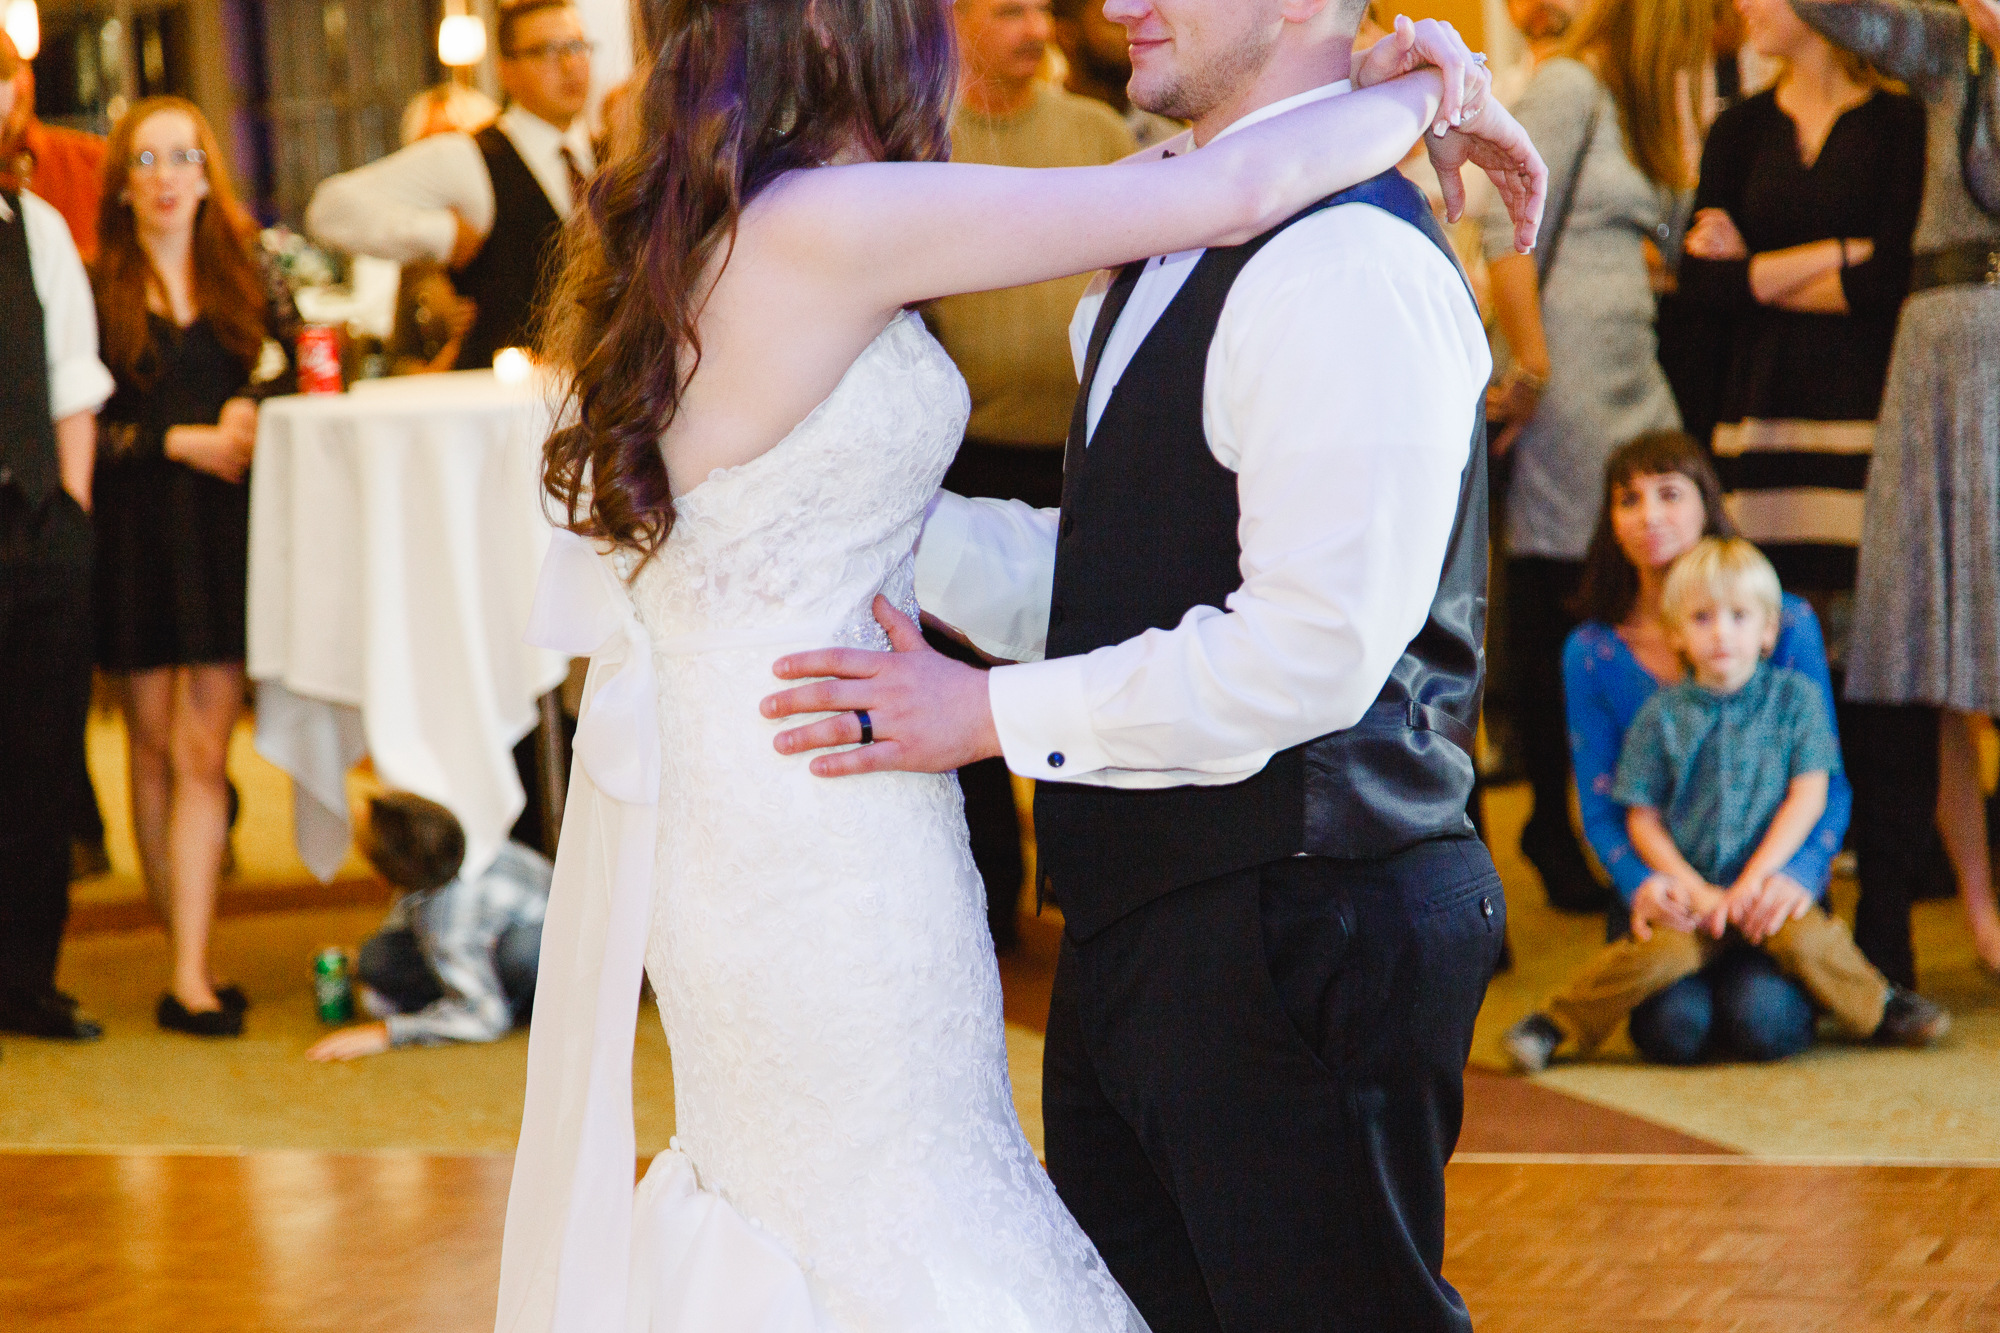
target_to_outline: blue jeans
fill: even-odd
[[[1635,1046],[1649,1062],[1683,1065],[1709,1060],[1772,1061],[1800,1053],[1814,1043],[1815,1011],[1807,993],[1762,952],[1748,946],[1727,951],[1702,971],[1684,979],[1641,1004],[1630,1014],[1630,1031]]]

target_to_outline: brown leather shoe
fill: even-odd
[[[1878,1044],[1917,1047],[1927,1046],[1939,1039],[1949,1030],[1951,1018],[1945,1009],[1917,994],[1899,987],[1892,987],[1881,1021],[1872,1038]]]

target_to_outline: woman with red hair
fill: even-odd
[[[225,768],[229,738],[243,703],[249,468],[255,440],[258,398],[281,388],[298,320],[281,278],[262,269],[252,249],[253,223],[235,200],[215,135],[197,107],[181,98],[141,100],[114,128],[108,148],[95,287],[103,353],[118,387],[100,415],[96,587],[97,663],[119,677],[128,732],[134,825],[148,897],[168,923],[174,957],[172,982],[157,1006],[160,1026],[199,1035],[240,1035],[245,999],[234,986],[217,986],[208,957],[218,878],[228,835],[230,798]]]

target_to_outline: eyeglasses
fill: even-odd
[[[588,40],[575,39],[563,41],[544,42],[519,49],[506,58],[554,62],[576,57],[588,57],[594,51],[596,43]]]
[[[202,149],[174,149],[163,155],[157,154],[149,150],[139,152],[130,159],[131,170],[135,172],[155,172],[170,167],[178,170],[192,166],[201,168],[205,163],[208,157]]]

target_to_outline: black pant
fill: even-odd
[[[1921,886],[1938,873],[1932,866],[1939,784],[1939,711],[1929,706],[1841,703],[1838,709],[1845,768],[1853,788],[1852,840],[1861,889],[1854,932],[1855,941],[1867,959],[1893,983],[1912,989],[1916,983],[1910,919],[1911,905]]]
[[[1483,845],[1470,838],[1432,841],[1378,862],[1295,857],[1175,890],[1080,943],[1065,939],[1054,984],[1045,1053],[1044,1102],[1048,1167],[1062,1197],[1156,1333],[1463,1332],[1471,1327],[1463,1302],[1442,1276],[1445,1166],[1461,1128],[1464,1065],[1485,987],[1501,949],[1506,911],[1499,881]]]
[[[1574,839],[1568,817],[1568,789],[1571,767],[1562,679],[1562,654],[1566,639],[1579,622],[1566,606],[1581,584],[1582,562],[1533,557],[1512,557],[1507,560],[1509,645],[1511,662],[1513,718],[1525,771],[1533,791],[1531,823],[1539,837]]]
[[[82,770],[92,655],[91,586],[93,543],[90,520],[66,492],[58,490],[32,510],[14,487],[0,484],[0,988],[35,993],[52,985],[69,907],[68,888],[77,776]]]
[[[385,997],[402,1014],[416,1014],[445,995],[413,929],[383,930],[363,944],[357,957],[356,978]],[[542,924],[509,926],[495,942],[493,959],[496,974],[511,1007],[515,1026],[525,1026],[530,1019],[537,980]]]
[[[992,758],[958,769],[973,857],[986,889],[989,925],[997,947],[1011,947],[1017,939],[1018,897],[1025,870],[1021,849],[1021,827],[1005,760]],[[1025,447],[966,438],[944,479],[943,488],[967,496],[1022,500],[1040,509],[1060,506],[1063,450],[1060,443],[1049,447]],[[978,658],[939,636],[930,636],[932,645],[952,656],[979,664]]]

